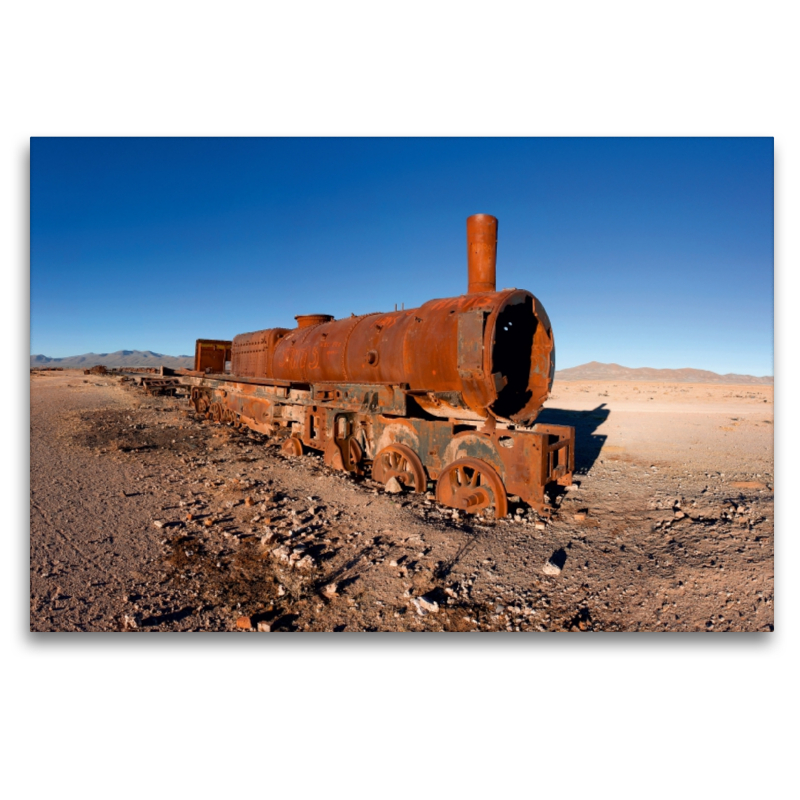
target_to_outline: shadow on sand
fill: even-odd
[[[609,418],[610,411],[603,402],[597,408],[586,411],[578,411],[549,408],[543,410],[536,419],[536,423],[557,424],[575,427],[575,474],[586,474],[591,468],[597,459],[608,436],[596,434],[595,430]]]

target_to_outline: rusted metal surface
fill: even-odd
[[[554,347],[549,320],[539,302],[528,292],[516,289],[430,301],[417,309],[347,318],[293,329],[273,329],[235,336],[232,349],[232,375],[268,381],[313,384],[407,384],[409,392],[429,414],[439,417],[479,420],[491,415],[511,423],[530,424],[548,396],[554,370]]]
[[[196,342],[194,370],[201,373],[226,373],[231,360],[231,342],[223,340],[200,339]]]
[[[495,291],[497,220],[488,214],[468,218],[468,294],[430,301],[414,309],[336,319],[324,314],[297,315],[295,329],[275,328],[234,336],[233,341],[197,340],[195,370],[176,371],[196,411],[219,423],[239,425],[283,438],[282,451],[293,458],[309,450],[321,452],[327,466],[361,475],[371,467],[374,478],[385,482],[394,477],[406,488],[424,492],[434,480],[439,501],[471,513],[492,509],[501,516],[507,512],[507,492],[515,494],[543,513],[547,508],[546,489],[570,484],[574,465],[574,428],[534,423],[551,387],[555,368],[553,332],[544,307],[529,291],[514,289]]]
[[[468,217],[467,222],[468,293],[496,292],[496,260],[498,221],[495,217],[485,214],[479,214]]]

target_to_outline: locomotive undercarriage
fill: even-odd
[[[306,385],[275,381],[268,384],[219,375],[199,377],[182,376],[181,383],[190,387],[190,401],[197,412],[218,423],[244,426],[267,435],[283,438],[281,449],[288,456],[300,456],[306,448],[320,451],[327,466],[361,475],[371,465],[373,479],[386,484],[393,477],[410,491],[426,492],[429,480],[434,482],[437,502],[471,513],[492,509],[498,518],[508,514],[508,494],[517,495],[542,515],[549,510],[547,490],[571,484],[574,462],[574,427],[538,424],[526,429],[488,420],[437,418],[424,409],[444,403],[451,414],[458,403],[457,397],[427,397],[421,404],[401,385],[315,383]]]

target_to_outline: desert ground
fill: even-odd
[[[390,494],[372,480],[330,471],[315,454],[289,460],[264,436],[212,423],[195,416],[184,399],[151,398],[111,377],[65,372],[31,372],[30,630],[35,631],[496,631],[500,632],[697,631],[773,631],[773,390],[771,386],[557,380],[540,420],[576,426],[576,487],[560,496],[557,511],[546,521],[512,498],[509,519],[471,517],[437,505],[432,494]]]

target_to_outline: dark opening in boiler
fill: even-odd
[[[532,394],[528,387],[531,369],[531,354],[537,320],[533,312],[532,297],[526,297],[524,302],[506,306],[498,316],[495,331],[495,342],[493,356],[493,371],[502,373],[507,381],[492,409],[497,416],[508,418],[522,410],[531,398]]]

